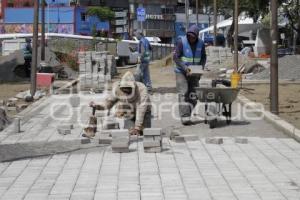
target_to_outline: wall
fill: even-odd
[[[46,32],[63,33],[74,34],[74,7],[47,7],[45,11],[45,21],[46,25],[45,26]],[[4,25],[0,26],[0,33],[32,33],[33,14],[34,14],[33,8],[5,8],[5,12]],[[40,18],[39,20],[41,24],[41,10],[40,13]],[[18,15],[15,14],[18,13]]]
[[[86,13],[86,8],[82,7],[77,7],[75,12],[76,26],[76,31],[75,29],[76,34],[86,35],[90,35],[92,34],[93,26],[96,26],[96,30],[99,31],[108,31],[109,29],[109,22],[107,21],[100,21],[97,17],[91,16],[86,16],[86,20],[84,22],[81,18],[81,13]]]

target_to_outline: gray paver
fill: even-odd
[[[299,154],[300,144],[290,139],[272,139],[248,138],[249,144],[234,143],[234,138],[225,139],[223,145],[216,145],[206,144],[205,140],[189,141],[182,143],[177,143],[165,138],[163,140],[165,149],[162,153],[151,154],[145,153],[142,140],[134,138],[129,147],[130,153],[113,153],[110,147],[73,153],[62,154],[40,158],[23,160],[6,163],[0,163],[0,195],[2,199],[103,199],[108,200],[113,199],[172,200],[187,199],[192,200],[203,199],[230,200],[237,199],[266,200],[271,199],[298,200],[300,196],[299,179],[300,181]]]

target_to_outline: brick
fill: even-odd
[[[246,138],[235,138],[235,143],[246,144],[248,143],[248,139]]]
[[[173,140],[174,140],[176,136],[180,136],[181,134],[182,133],[178,130],[173,130],[170,135],[170,139]]]
[[[144,129],[143,134],[144,132],[144,136],[162,136],[162,129],[160,128],[148,128]]]
[[[129,152],[129,148],[112,148],[112,152],[115,153],[128,153]]]
[[[126,129],[118,129],[114,130],[111,130],[111,133],[113,138],[122,137],[129,137],[129,131]]]
[[[223,144],[223,138],[206,138],[205,142],[206,140],[206,144]]]
[[[112,144],[111,142],[112,148],[129,148],[129,141],[127,142],[121,141],[123,142],[117,142],[112,140]]]
[[[162,145],[162,141],[151,141],[145,142],[144,140],[143,145],[145,150],[145,148],[156,147],[161,147]]]
[[[144,152],[147,153],[158,153],[162,152],[162,148],[160,147],[153,147],[149,148],[144,148]]]
[[[59,134],[64,135],[66,135],[71,134],[71,130],[70,129],[66,129],[58,128],[57,130]]]
[[[185,141],[185,140],[184,136],[175,136],[174,139],[175,142],[178,143],[184,143]]]
[[[91,140],[88,138],[81,138],[81,144],[87,144],[91,143]]]
[[[185,135],[184,138],[185,141],[195,141],[199,140],[199,136],[193,135]]]
[[[112,142],[112,138],[110,137],[106,137],[108,136],[102,137],[100,135],[99,144],[111,144]]]
[[[112,129],[119,129],[119,124],[116,120],[109,118],[110,119],[105,119],[103,122],[103,129],[109,130]]]
[[[134,127],[135,126],[135,122],[132,120],[131,119],[117,118],[116,120],[119,124],[119,128],[122,129],[129,129]]]
[[[58,129],[69,130],[74,129],[74,125],[72,124],[61,124],[63,125],[58,125],[57,129],[58,127]]]
[[[69,101],[72,107],[78,107],[80,104],[80,97],[76,95],[72,96],[69,98]]]

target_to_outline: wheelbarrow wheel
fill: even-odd
[[[207,123],[209,123],[209,128],[212,129],[216,128],[217,123],[217,119],[212,119],[214,120],[211,120]]]
[[[232,121],[231,119],[227,119],[226,121],[227,125],[230,125]]]

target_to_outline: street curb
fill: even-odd
[[[243,95],[239,95],[236,100],[244,106],[247,105],[247,107],[254,111],[255,114],[259,116],[263,115],[263,119],[268,122],[272,124],[274,127],[283,132],[290,137],[294,138],[294,139],[300,143],[300,130],[298,129],[293,125],[276,115],[275,115],[268,111],[259,109],[262,107],[258,105],[260,104],[254,102],[250,100],[244,96]]]

